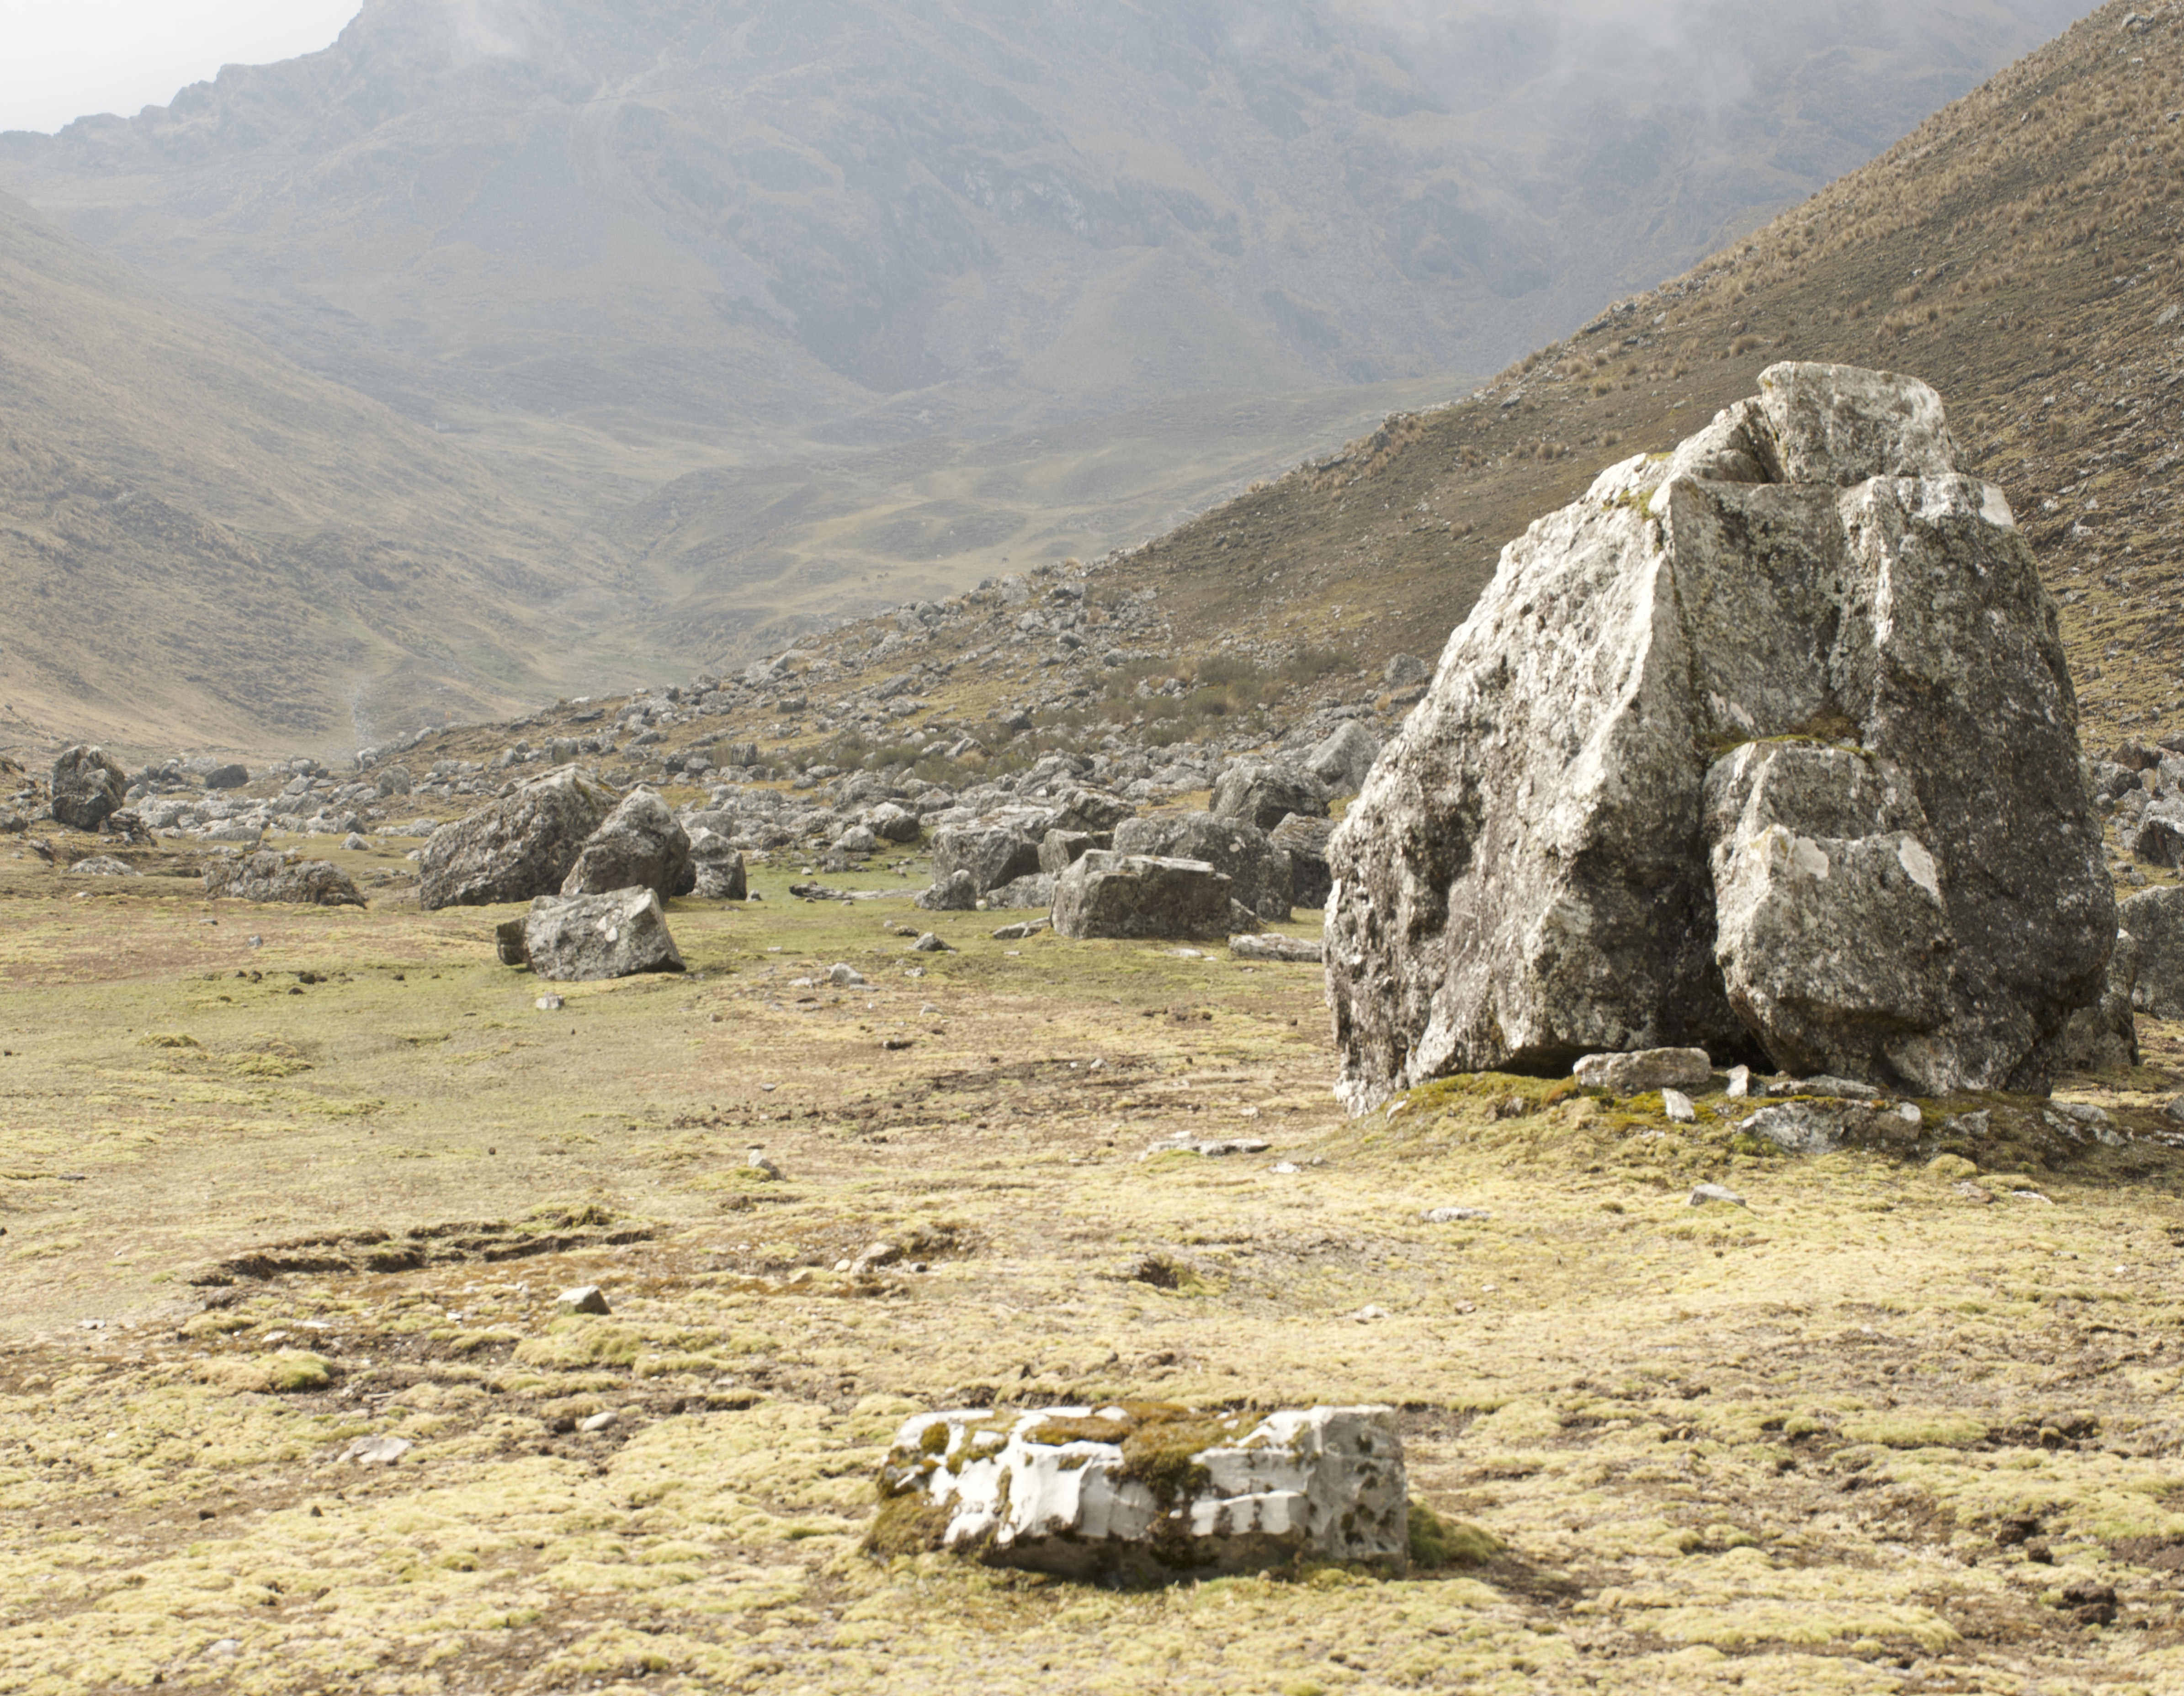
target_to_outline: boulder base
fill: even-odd
[[[1206,862],[1232,881],[1232,896],[1262,920],[1287,923],[1292,910],[1292,870],[1288,858],[1251,819],[1222,816],[1208,811],[1131,819],[1116,828],[1113,850],[1121,854]]]
[[[1388,1407],[1320,1407],[1268,1415],[1201,1414],[1165,1404],[1125,1404],[995,1414],[978,1410],[925,1414],[901,1426],[881,1471],[883,1507],[871,1541],[884,1554],[947,1549],[989,1565],[1089,1577],[1156,1582],[1262,1570],[1303,1558],[1370,1562],[1400,1571],[1408,1562],[1408,1485],[1395,1411]]]

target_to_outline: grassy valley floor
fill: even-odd
[[[2180,1155],[2159,1141],[2181,1033],[2149,1027],[2151,1067],[2069,1087],[2132,1132],[2122,1147],[2063,1139],[2023,1100],[1930,1103],[1917,1154],[1794,1160],[1737,1152],[1736,1110],[1709,1097],[1696,1126],[1530,1079],[1459,1080],[1361,1123],[1339,1115],[1318,971],[1163,946],[993,937],[1007,915],[917,915],[911,875],[827,879],[881,898],[805,902],[783,867],[759,872],[759,904],[674,904],[688,976],[561,988],[492,964],[494,909],[424,914],[398,894],[359,913],[206,904],[192,879],[76,877],[0,855],[0,1691],[2141,1691],[2184,1689]],[[861,1550],[885,1441],[916,1410],[1128,1397],[1251,1408],[1373,1399],[1402,1408],[1415,1495],[1501,1552],[1392,1582],[1333,1569],[1125,1593]],[[1265,1140],[1264,1154],[1140,1156],[1175,1132]],[[557,1291],[599,1283],[610,1315],[556,1318]],[[383,1436],[414,1444],[390,1467],[343,1457]],[[837,1271],[876,1241],[905,1252],[877,1272]],[[1749,1207],[1687,1205],[1699,1181],[1728,1184]],[[916,954],[900,931],[929,927],[956,951]],[[1429,1226],[1422,1212],[1452,1204],[1490,1217]],[[1970,1155],[1980,1176],[1927,1166],[1937,1149]],[[1941,1127],[1984,1106],[1986,1140]],[[870,983],[827,987],[838,960]]]

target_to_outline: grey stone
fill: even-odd
[[[249,773],[242,764],[232,762],[209,764],[200,775],[200,781],[207,790],[231,790],[245,787],[249,782]]]
[[[1531,525],[1451,642],[1439,674],[1334,834],[1329,961],[1344,1100],[1355,1110],[1451,1071],[1559,1070],[1581,1054],[1669,1045],[1767,1048],[1781,1065],[1908,1086],[1922,1094],[2038,1085],[2070,1014],[2098,998],[2112,943],[2114,909],[2054,608],[1999,490],[1959,473],[1933,392],[1914,380],[1830,366],[1773,366],[1758,398],[1729,409],[1663,463],[1641,456],[1603,473],[1584,498]]]
[[[1289,858],[1254,824],[1245,819],[1222,817],[1208,811],[1131,819],[1117,827],[1114,839],[1116,854],[1207,862],[1232,881],[1232,896],[1262,920],[1285,923],[1292,914],[1291,870]]]
[[[1852,1101],[1800,1099],[1764,1107],[1739,1124],[1738,1130],[1762,1137],[1791,1153],[1819,1154],[1852,1146],[1903,1151],[1915,1145],[1919,1124],[1892,1110]]]
[[[1328,813],[1329,794],[1319,780],[1301,766],[1283,762],[1249,761],[1239,764],[1221,775],[1212,792],[1210,809],[1217,817],[1247,820],[1263,831],[1271,831],[1290,815],[1303,818],[1323,817]]]
[[[974,878],[968,870],[958,868],[917,894],[914,903],[920,909],[934,911],[969,911],[976,909],[979,898]]]
[[[1744,1207],[1749,1207],[1744,1198],[1723,1186],[1712,1183],[1705,1183],[1695,1187],[1689,1195],[1687,1205],[1702,1206],[1710,1204],[1720,1204]]]
[[[922,826],[919,814],[889,801],[874,807],[867,816],[866,824],[871,831],[879,839],[896,843],[914,843],[921,835]]]
[[[2134,1010],[2162,1020],[2184,1019],[2184,886],[2164,886],[2134,893],[2120,904],[2120,924],[2137,944],[2137,969],[2131,1001]]]
[[[2141,821],[2131,837],[2130,851],[2134,859],[2142,864],[2174,869],[2184,865],[2184,820],[2158,802]]]
[[[1418,657],[1407,653],[1398,653],[1390,657],[1384,668],[1383,679],[1384,685],[1391,688],[1399,688],[1426,681],[1431,675],[1430,668]]]
[[[844,854],[863,856],[877,853],[879,849],[882,839],[866,826],[853,826],[841,834],[833,845],[837,851]]]
[[[1108,791],[1082,785],[1072,785],[1062,789],[1054,799],[1052,828],[1106,837],[1137,810],[1130,802]]]
[[[1232,954],[1238,959],[1270,962],[1321,964],[1323,959],[1323,944],[1319,940],[1292,937],[1273,933],[1232,935],[1228,944]]]
[[[1139,1158],[1143,1160],[1169,1153],[1186,1153],[1205,1158],[1221,1158],[1240,1154],[1254,1154],[1266,1152],[1272,1145],[1264,1139],[1251,1137],[1229,1138],[1199,1138],[1184,1132],[1163,1138],[1149,1146]]]
[[[748,870],[744,853],[720,834],[702,830],[691,839],[690,850],[694,876],[694,892],[704,899],[742,901],[749,898]]]
[[[934,932],[928,931],[921,934],[912,944],[911,951],[923,953],[953,952],[953,948]]]
[[[1672,1121],[1680,1123],[1691,1123],[1696,1121],[1696,1107],[1691,1098],[1673,1087],[1662,1090],[1665,1115]]]
[[[495,928],[496,954],[499,964],[511,967],[528,966],[529,959],[525,937],[526,920],[518,918],[499,922]]]
[[[984,902],[989,910],[1022,909],[1045,909],[1051,907],[1057,880],[1055,876],[1042,872],[1019,877],[988,892]]]
[[[1421,1216],[1424,1221],[1431,1224],[1442,1224],[1472,1221],[1482,1221],[1491,1218],[1490,1210],[1474,1206],[1446,1206],[1426,1210]]]
[[[1769,1096],[1786,1097],[1793,1096],[1869,1101],[1879,1099],[1882,1092],[1875,1087],[1858,1081],[1819,1074],[1805,1077],[1772,1081],[1767,1084],[1765,1093]]]
[[[57,822],[82,831],[95,831],[124,804],[129,779],[120,764],[98,746],[80,744],[69,748],[55,759],[51,773],[51,814]]]
[[[560,888],[564,896],[595,895],[638,887],[652,889],[663,901],[694,892],[697,880],[690,839],[681,823],[656,792],[641,787],[629,793],[585,840]]]
[[[423,850],[419,884],[419,905],[426,911],[451,906],[512,903],[558,892],[589,837],[615,804],[612,792],[595,778],[570,766],[521,782],[510,794],[465,818],[436,828]]]
[[[1334,794],[1354,794],[1361,792],[1382,748],[1379,741],[1366,726],[1354,720],[1346,720],[1305,755],[1304,766]]]
[[[329,862],[292,859],[279,852],[266,850],[238,856],[222,854],[207,859],[203,876],[205,892],[209,898],[235,898],[259,903],[363,907],[368,904],[347,874]]]
[[[867,981],[861,973],[845,962],[838,962],[830,968],[827,976],[827,981],[830,985],[839,987],[864,987]]]
[[[619,1410],[604,1410],[578,1421],[576,1429],[580,1434],[595,1434],[608,1429],[618,1422],[620,1417]]]
[[[2127,928],[2119,929],[2101,998],[2094,1005],[2073,1012],[2053,1049],[2054,1069],[2059,1074],[2136,1068],[2142,1061],[2134,1016],[2134,1002],[2142,963],[2142,947]]]
[[[1323,909],[1332,888],[1332,871],[1329,859],[1329,845],[1336,826],[1333,821],[1324,818],[1303,818],[1292,815],[1281,822],[1268,836],[1272,846],[1289,855],[1291,869],[1291,896],[1294,906],[1312,909]]]
[[[561,1314],[603,1316],[610,1314],[610,1306],[602,1289],[595,1285],[587,1285],[562,1290],[556,1298],[556,1310]]]
[[[68,876],[141,876],[137,870],[125,861],[110,855],[96,855],[73,862],[68,868]]]
[[[683,963],[669,931],[657,894],[649,888],[634,887],[605,893],[571,897],[541,896],[534,898],[525,922],[525,948],[535,972],[552,981],[604,981],[648,972],[683,970]]]
[[[1040,918],[1027,920],[1000,927],[990,933],[994,939],[1012,941],[1023,940],[1050,927],[1051,919]]]
[[[1159,1425],[1178,1415],[1140,1404],[1047,1408],[997,1416],[987,1409],[920,1415],[901,1426],[881,1469],[882,1499],[918,1498],[928,1509],[932,1544],[989,1565],[1049,1571],[1075,1578],[1145,1582],[1253,1571],[1310,1560],[1374,1562],[1398,1572],[1408,1563],[1408,1487],[1396,1415],[1389,1407],[1340,1407],[1208,1416],[1216,1433],[1181,1457],[1184,1488],[1172,1498],[1134,1475],[1123,1443],[1159,1452]]]
[[[382,767],[374,776],[376,792],[382,798],[406,796],[412,792],[413,779],[408,768],[398,764]]]
[[[1703,1090],[1713,1080],[1713,1061],[1703,1049],[1679,1048],[1644,1050],[1632,1053],[1590,1054],[1580,1058],[1572,1070],[1580,1085],[1628,1096],[1672,1087]]]
[[[369,1437],[355,1438],[343,1452],[343,1459],[361,1466],[392,1466],[399,1463],[403,1457],[411,1452],[415,1446],[411,1441],[394,1436],[381,1436],[375,1437]]]
[[[933,873],[935,885],[945,884],[959,870],[968,874],[977,897],[1020,877],[1038,874],[1041,869],[1037,840],[1008,826],[975,825],[942,827],[933,837]]]
[[[1084,854],[1102,844],[1093,832],[1053,829],[1046,832],[1039,847],[1039,863],[1041,872],[1058,876]]]
[[[1056,934],[1074,939],[1095,938],[1219,940],[1228,935],[1231,881],[1206,861],[1096,850],[1081,858],[1056,883],[1051,910]]]

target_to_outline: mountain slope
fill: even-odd
[[[2113,3],[1936,115],[1881,157],[1680,279],[1624,302],[1568,339],[1546,346],[1457,406],[1390,419],[1374,435],[1204,516],[1117,564],[1116,592],[1156,587],[1184,628],[1223,630],[1241,641],[1341,642],[1373,662],[1404,649],[1431,658],[1475,598],[1505,542],[1632,451],[1664,449],[1754,386],[1763,365],[1787,358],[1866,364],[1919,374],[1942,392],[1958,439],[2010,498],[2059,600],[2092,741],[2184,708],[2184,521],[2169,473],[2184,459],[2184,277],[2179,276],[2180,175],[2184,170],[2184,9],[2172,5],[2149,17]]]
[[[1680,0],[1619,19],[1585,0],[1430,9],[1379,0],[949,1],[910,8],[863,0],[370,0],[334,48],[278,66],[233,70],[134,120],[86,120],[57,136],[0,136],[0,185],[315,373],[437,427],[577,556],[565,559],[518,524],[505,543],[585,597],[532,670],[609,687],[722,664],[848,612],[956,591],[983,576],[1147,536],[1397,406],[1439,398],[1632,281],[1654,276],[1864,156],[2069,14],[2074,0],[1729,4]]]
[[[554,643],[566,625],[539,611],[580,586],[583,574],[542,570],[539,560],[585,558],[582,539],[508,498],[469,456],[351,391],[302,372],[240,333],[171,299],[11,199],[0,196],[0,386],[9,403],[0,451],[0,585],[11,612],[0,624],[0,695],[16,715],[52,720],[84,735],[261,747],[348,742],[397,709],[475,715],[551,690],[558,679]]]

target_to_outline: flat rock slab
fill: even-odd
[[[1067,938],[1180,939],[1222,940],[1230,934],[1231,880],[1206,861],[1095,850],[1083,856],[1056,881],[1051,918],[1056,933]]]
[[[1370,1562],[1400,1571],[1408,1564],[1407,1480],[1395,1411],[1387,1406],[1318,1407],[1266,1415],[1195,1412],[1173,1404],[1133,1403],[997,1413],[979,1410],[927,1413],[902,1426],[881,1470],[883,1507],[871,1541],[883,1554],[946,1549],[984,1563],[1089,1579],[1159,1581],[1268,1569],[1302,1558]]]
[[[1323,958],[1323,944],[1318,939],[1296,938],[1272,933],[1237,935],[1229,939],[1230,952],[1234,957],[1250,960],[1293,963],[1321,964]]]
[[[203,877],[206,895],[213,898],[238,898],[259,903],[363,907],[366,901],[348,876],[329,861],[292,860],[277,851],[266,850],[245,855],[217,857],[207,862]]]
[[[1574,1070],[1579,1083],[1587,1087],[1606,1089],[1622,1096],[1672,1088],[1705,1090],[1712,1080],[1713,1069],[1711,1059],[1702,1048],[1656,1048],[1630,1053],[1588,1054],[1579,1059]]]

